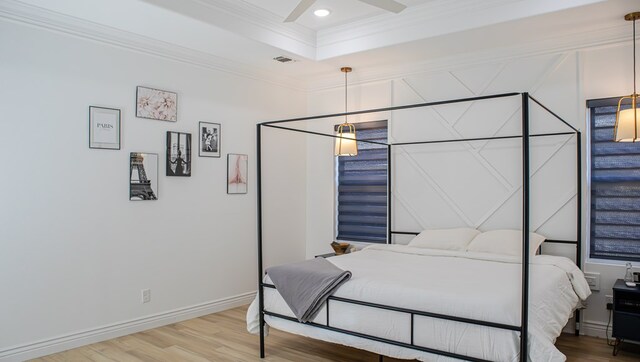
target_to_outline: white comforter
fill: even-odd
[[[492,254],[436,250],[396,245],[373,245],[359,252],[327,259],[338,267],[353,272],[352,279],[341,287],[334,295],[341,297],[406,308],[520,326],[521,286],[521,258]],[[529,361],[564,361],[566,357],[555,348],[554,343],[573,312],[591,293],[582,273],[573,262],[566,258],[543,255],[532,257],[530,270],[529,339]],[[493,361],[517,361],[519,356],[519,333],[511,331],[425,317],[415,316],[414,344]],[[406,314],[332,301],[330,308],[330,325],[336,327],[403,342],[410,343],[410,317]],[[266,320],[269,325],[282,330],[318,339],[347,345],[392,357],[428,361],[444,361],[448,358],[364,339],[267,316]],[[265,287],[265,310],[291,316],[291,312],[276,290]],[[247,329],[253,333],[259,332],[257,300],[252,303],[247,315]],[[324,308],[313,322],[326,324],[326,312]],[[270,282],[267,274],[264,282]]]

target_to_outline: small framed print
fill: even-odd
[[[166,176],[177,176],[190,177],[192,169],[191,168],[192,163],[191,160],[191,133],[186,133],[167,131],[167,138],[166,169]]]
[[[89,148],[96,149],[104,149],[119,150],[121,146],[120,143],[121,113],[120,109],[91,106],[89,108]]]
[[[129,188],[130,194],[129,198],[131,201],[158,200],[158,154],[152,153],[132,152],[130,155],[130,177]]]
[[[199,122],[199,157],[215,157],[219,158],[221,153],[220,152],[221,128],[220,124],[214,123],[203,122]]]
[[[136,117],[143,118],[175,122],[177,121],[177,93],[141,86],[136,87]]]
[[[246,194],[247,192],[248,159],[248,155],[244,154],[227,154],[227,194]]]

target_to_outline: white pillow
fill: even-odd
[[[474,238],[467,247],[467,251],[492,253],[499,254],[504,254],[518,256],[522,255],[522,230],[512,230],[502,229],[484,232]],[[545,237],[536,233],[530,232],[529,241],[529,248],[531,255],[534,255],[541,244],[545,241]]]
[[[426,229],[409,242],[409,246],[413,247],[450,250],[457,250],[464,251],[469,243],[481,232],[472,228],[453,228],[451,229]]]

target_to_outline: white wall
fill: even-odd
[[[257,276],[256,259],[255,123],[261,121],[306,113],[304,93],[218,71],[209,70],[113,46],[2,20],[0,24],[0,121],[2,172],[0,178],[0,360],[15,360],[38,355],[248,302],[256,289]],[[264,146],[272,151],[265,159],[265,189],[269,192],[285,188],[292,196],[285,208],[271,195],[264,197],[267,214],[277,213],[282,217],[266,227],[267,265],[304,258],[305,208],[304,153],[284,152],[282,135],[266,134]],[[165,133],[169,130],[191,132],[197,146],[197,121],[222,123],[222,158],[197,158],[197,149],[193,149],[193,174],[191,178],[164,177]],[[128,164],[130,151],[159,153],[159,201],[135,202],[128,201]],[[88,149],[88,107],[94,105],[122,108],[122,151]],[[174,123],[135,118],[135,86],[140,84],[178,92],[178,122]],[[228,152],[249,154],[249,191],[247,195],[226,195],[226,156]],[[273,182],[273,172],[282,172],[284,160],[290,183],[284,186]],[[151,303],[141,304],[142,288],[151,288]],[[294,141],[293,147],[304,149],[304,139]]]
[[[466,65],[446,70],[428,71],[387,81],[350,86],[350,110],[374,108],[507,92],[528,92],[580,130],[587,130],[585,103],[587,99],[615,96],[630,92],[632,85],[626,76],[630,68],[631,50],[629,44],[516,58],[486,63],[476,63],[469,59]],[[521,227],[521,148],[518,140],[395,148],[393,155],[393,230],[416,231],[431,227],[471,226],[483,230]],[[397,142],[470,137],[499,136],[519,134],[521,112],[520,97],[401,111],[360,117],[354,121],[389,119],[389,139]],[[532,229],[550,238],[571,240],[576,238],[575,138],[570,135],[532,139],[531,175]],[[309,136],[307,147],[310,164],[307,181],[309,192],[307,202],[307,257],[329,250],[328,243],[333,239],[335,199],[333,192],[334,176],[322,172],[333,167],[329,141]],[[624,276],[623,267],[587,261],[583,270],[601,273],[601,290],[588,299],[589,306],[584,315],[583,332],[602,336],[608,317],[603,294],[610,294],[615,279]],[[311,114],[338,112],[344,88],[317,91],[310,99],[309,108]],[[532,104],[531,109],[531,133],[571,131]],[[548,246],[544,251],[575,258],[575,249],[568,246]],[[318,131],[331,132],[333,121],[316,124]],[[583,248],[586,261],[588,237],[583,224]],[[584,196],[588,194],[585,173]],[[585,210],[590,205],[584,201]]]

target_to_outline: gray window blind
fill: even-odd
[[[337,156],[338,175],[337,180],[338,201],[337,210],[337,239],[341,240],[386,243],[387,219],[387,146],[358,142],[358,156]],[[361,140],[370,140],[385,143],[387,142],[387,121],[382,121],[356,123],[356,139]]]
[[[640,143],[620,142],[613,142],[613,130],[615,125],[617,102],[619,98],[589,100],[586,105],[590,108],[591,182],[591,213],[590,256],[594,258],[640,261]]]

